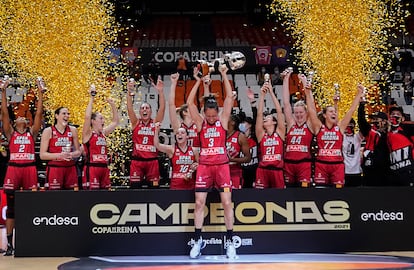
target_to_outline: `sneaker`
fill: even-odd
[[[190,257],[191,259],[195,259],[199,257],[201,254],[201,249],[203,241],[202,238],[200,238],[196,241],[195,241],[190,252]]]
[[[3,255],[6,256],[13,256],[14,254],[14,249],[12,245],[11,244],[7,244],[7,249]]]
[[[236,250],[232,241],[227,241],[226,246],[227,246],[226,249],[226,257],[229,259],[236,259],[237,257],[237,255]]]

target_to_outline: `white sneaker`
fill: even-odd
[[[227,248],[226,246],[226,255],[228,259],[236,259],[237,257],[237,255],[236,250],[232,241],[227,241],[226,244]]]
[[[190,252],[190,257],[191,259],[195,259],[199,257],[201,254],[201,249],[203,241],[202,238],[200,238],[196,241],[195,241]]]

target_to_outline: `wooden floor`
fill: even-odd
[[[0,270],[28,270],[26,269],[35,270],[57,270],[59,265],[64,264],[64,263],[77,260],[79,258],[71,257],[35,257],[15,258],[12,256],[4,256],[0,255]],[[409,257],[414,258],[414,251],[398,252],[394,252],[382,252],[364,253],[372,255],[372,254],[394,256],[398,256]],[[5,228],[0,226],[0,238],[1,248],[5,249],[7,242]],[[277,269],[293,269],[291,268],[282,268]],[[309,268],[299,268],[300,269],[311,269]]]

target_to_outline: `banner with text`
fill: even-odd
[[[187,255],[191,247],[194,230],[194,193],[190,191],[150,190],[120,190],[116,191],[75,191],[16,192],[16,257],[27,256],[156,255]],[[239,254],[302,252],[329,252],[414,250],[414,210],[409,203],[414,196],[414,188],[384,188],[308,189],[278,189],[257,190],[253,189],[235,190],[233,194],[235,223],[233,240]],[[204,247],[203,254],[224,254],[225,231],[223,210],[217,193],[210,193],[207,201],[203,231]]]

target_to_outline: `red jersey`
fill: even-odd
[[[262,139],[259,143],[260,153],[259,163],[259,167],[266,168],[283,168],[284,163],[283,160],[284,145],[283,141],[279,135],[275,132],[269,136],[266,132]]]
[[[254,165],[256,165],[259,163],[258,158],[258,147],[257,143],[253,138],[249,137],[247,140],[249,145],[249,149],[251,154],[251,161],[248,163],[242,163],[241,165],[242,167],[246,167]],[[243,156],[243,153],[240,153],[241,156]]]
[[[154,159],[158,158],[158,151],[154,145],[155,125],[152,118],[146,125],[141,119],[134,129],[132,133],[133,150],[132,155],[133,158],[142,160],[149,159]]]
[[[313,135],[310,130],[306,123],[300,126],[295,124],[291,127],[287,133],[286,138],[285,159],[294,161],[311,160],[311,143],[313,139]]]
[[[342,146],[343,140],[343,135],[340,130],[339,126],[335,125],[330,129],[329,129],[323,124],[316,137],[317,141],[318,148],[316,160],[319,161],[330,162],[334,163],[343,162]]]
[[[172,172],[171,183],[175,180],[181,180],[185,178],[189,172],[189,170],[191,166],[195,161],[195,157],[194,152],[191,146],[187,147],[186,151],[184,151],[179,147],[175,144],[175,150],[173,155],[171,159],[172,168]]]
[[[180,127],[181,127],[187,130],[188,134],[188,145],[192,146],[193,147],[200,147],[200,139],[198,135],[197,128],[196,124],[194,123],[189,126],[182,122]]]
[[[93,131],[91,137],[87,143],[85,143],[85,149],[86,163],[89,164],[105,164],[105,166],[108,162],[107,147],[106,138],[103,133],[96,133],[98,132]]]
[[[238,139],[240,132],[241,131],[237,131],[233,132],[228,138],[227,136],[226,143],[226,147],[229,157],[236,158],[240,156],[241,149],[241,145],[239,143]]]
[[[9,146],[10,156],[9,160],[11,164],[30,164],[34,165],[35,159],[35,144],[34,139],[32,135],[29,130],[25,130],[27,131],[23,133],[16,132],[18,131],[13,131],[10,140]]]
[[[409,169],[414,167],[413,158],[413,143],[410,138],[403,134],[401,126],[394,132],[388,132],[388,137],[387,135],[389,149],[390,153],[390,169],[393,171],[399,171]]]
[[[73,135],[71,131],[69,126],[66,126],[64,131],[65,132],[61,133],[57,130],[55,126],[51,126],[52,132],[52,136],[49,141],[49,143],[48,152],[52,153],[71,152],[73,147]],[[73,160],[68,161],[64,160],[50,160],[47,165],[62,166],[70,166],[75,165],[75,161]]]
[[[200,154],[199,163],[207,165],[217,165],[221,164],[228,163],[228,158],[226,148],[226,131],[223,127],[220,121],[218,119],[212,126],[204,119],[200,133]]]

